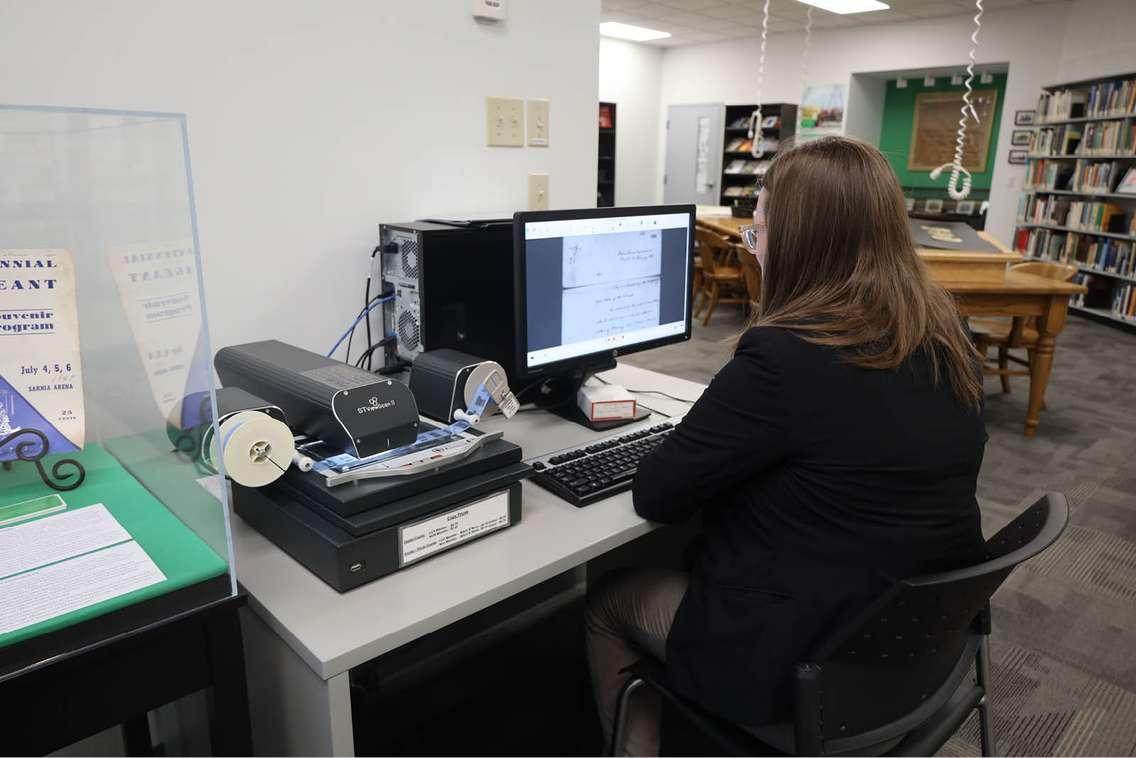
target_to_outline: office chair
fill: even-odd
[[[817,645],[808,660],[797,664],[793,675],[793,722],[748,728],[719,719],[671,690],[662,664],[654,659],[640,661],[625,670],[630,674],[618,697],[610,750],[615,756],[623,744],[628,702],[633,693],[645,685],[658,691],[667,704],[724,755],[932,755],[946,742],[974,709],[979,711],[982,755],[993,755],[995,746],[988,700],[990,614],[989,599],[1017,565],[1045,550],[1063,532],[1068,520],[1068,506],[1063,494],[1049,492],[986,542],[986,561],[972,567],[899,581],[855,618]],[[976,681],[965,681],[973,663]]]

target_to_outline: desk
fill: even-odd
[[[254,744],[258,754],[354,755],[349,682],[349,670],[582,564],[653,530],[653,525],[634,514],[629,491],[579,510],[526,480],[523,486],[523,518],[517,525],[344,594],[337,593],[234,515],[233,540],[238,578],[249,598],[244,630]],[[485,422],[485,429],[499,428],[531,458],[579,445],[614,432],[597,433],[543,411],[519,414],[507,422],[498,417]],[[692,400],[702,393],[703,385],[624,365],[602,375],[623,386],[647,387]],[[668,415],[683,413],[688,405],[651,395],[643,402]],[[656,416],[626,430],[659,423]]]
[[[1025,436],[1033,436],[1036,432],[1054,356],[1056,338],[1065,325],[1069,296],[1087,291],[1084,286],[1006,270],[1006,264],[1021,260],[1021,256],[1010,252],[994,238],[980,231],[982,237],[1000,249],[1002,253],[974,252],[953,252],[923,249],[917,251],[929,267],[932,278],[955,297],[960,313],[965,316],[1011,316],[1038,317],[1039,342],[1034,363],[1030,368],[1030,392],[1024,431]],[[699,222],[718,232],[740,240],[739,228],[752,221],[732,217],[706,216],[698,218]],[[974,266],[982,266],[983,270],[977,271]]]

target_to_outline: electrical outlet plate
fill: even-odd
[[[549,207],[549,173],[534,172],[528,174],[528,210],[547,210]]]
[[[549,143],[549,100],[545,98],[532,98],[527,101],[527,116],[526,120],[528,145],[535,147],[547,147]]]
[[[486,113],[487,117],[487,146],[501,146],[524,147],[524,100],[519,98],[501,98],[489,97],[487,101]]]

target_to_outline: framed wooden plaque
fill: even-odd
[[[963,104],[963,93],[959,91],[918,93],[916,97],[912,139],[907,169],[915,171],[929,171],[953,160],[960,110]],[[995,89],[974,90],[971,97],[979,118],[979,124],[969,118],[963,156],[963,166],[970,172],[982,171],[986,168],[989,146],[992,134],[997,94]]]

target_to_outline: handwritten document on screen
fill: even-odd
[[[661,233],[655,230],[648,231],[565,237],[563,253],[562,340],[564,344],[605,337],[659,325],[662,248]]]

